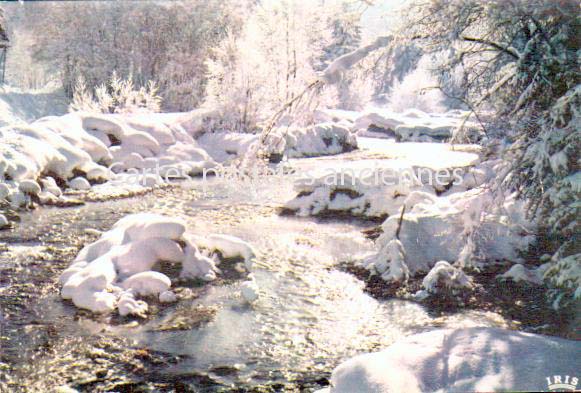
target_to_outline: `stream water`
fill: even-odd
[[[77,343],[105,336],[121,339],[121,347],[138,348],[176,358],[155,368],[156,380],[170,381],[183,379],[193,391],[213,391],[270,386],[274,391],[302,387],[307,391],[323,383],[337,363],[357,354],[382,349],[403,336],[445,326],[498,326],[504,323],[496,314],[469,312],[445,316],[432,316],[420,304],[399,300],[378,301],[367,294],[361,281],[337,268],[338,263],[355,259],[373,250],[375,245],[360,232],[375,224],[356,220],[323,220],[279,216],[276,208],[293,196],[292,180],[248,186],[213,179],[204,186],[200,178],[186,185],[164,189],[136,198],[88,204],[73,208],[41,208],[22,215],[22,221],[13,231],[0,233],[0,289],[2,352],[0,359],[6,373],[12,373],[32,391],[43,389],[43,380],[67,381],[75,387],[75,377],[65,375],[48,377],[41,363],[56,359],[70,365],[80,361],[68,353],[67,343]],[[59,299],[56,278],[82,245],[97,237],[86,229],[106,230],[126,213],[148,211],[184,218],[192,232],[232,234],[250,242],[259,253],[254,271],[261,293],[259,301],[251,306],[244,304],[239,295],[239,280],[206,285],[189,300],[164,308],[138,324],[114,323],[105,318],[92,318]],[[333,157],[296,160],[291,165],[311,167],[331,166],[377,158],[382,150],[368,146],[367,150]],[[166,322],[190,316],[201,307],[211,308],[215,314],[209,321],[184,329],[170,330],[158,329]],[[99,382],[78,390],[99,391]],[[202,383],[191,375],[204,375]],[[17,298],[22,293],[31,295],[24,299]]]

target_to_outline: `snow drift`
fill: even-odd
[[[188,279],[197,278],[207,281],[214,280],[219,272],[218,266],[220,259],[209,257],[218,253],[223,258],[240,258],[244,260],[247,271],[251,269],[255,253],[251,246],[238,238],[222,235],[201,236],[188,232],[184,223],[179,219],[148,213],[140,213],[127,216],[117,222],[110,231],[106,232],[95,242],[84,247],[71,264],[60,276],[59,282],[62,286],[61,295],[63,299],[70,300],[79,308],[85,309],[98,313],[110,312],[116,309],[120,315],[133,315],[144,316],[148,309],[147,303],[137,297],[148,298],[156,297],[161,302],[175,302],[175,294],[171,292],[172,278],[162,272],[158,271],[163,263],[182,265],[179,277]]]
[[[397,144],[393,143],[393,160],[359,162],[363,165],[329,170],[312,171],[295,183],[296,197],[285,204],[285,210],[295,213],[300,216],[332,214],[345,214],[370,218],[385,218],[399,213],[408,196],[413,199],[407,200],[406,206],[421,200],[434,200],[437,194],[444,192],[453,186],[453,192],[473,187],[486,179],[480,176],[478,182],[473,180],[474,165],[478,163],[479,158],[477,154],[451,150],[447,144]]]
[[[204,168],[212,167],[216,164],[178,122],[170,122],[161,117],[153,115],[108,115],[81,113],[73,113],[58,117],[46,117],[29,124],[7,126],[0,129],[0,180],[3,185],[0,200],[5,199],[16,207],[26,206],[32,200],[42,203],[53,203],[62,198],[63,190],[90,190],[92,185],[118,179],[122,183],[123,178],[115,175],[133,169],[149,169],[155,174],[153,184],[162,181],[158,177],[167,175],[171,167],[175,176],[194,175],[201,173]],[[24,182],[33,182],[38,186],[21,188]]]
[[[568,376],[571,385],[575,387],[581,363],[578,355],[581,350],[581,343],[558,338],[492,328],[469,328],[453,330],[438,330],[409,337],[380,352],[358,356],[343,363],[333,371],[330,387],[319,392],[336,393],[441,392],[544,391],[548,389],[547,376],[561,375],[563,380]]]
[[[417,192],[411,194],[404,203],[410,208],[403,216],[399,236],[404,255],[405,268],[412,276],[421,272],[427,272],[440,260],[464,266],[477,266],[485,261],[504,260],[519,261],[519,251],[525,250],[534,239],[534,224],[526,219],[524,205],[513,196],[507,199],[505,205],[485,210],[484,205],[491,205],[493,200],[489,190],[482,188],[475,188],[468,191],[459,192],[437,198]],[[391,216],[382,225],[383,233],[377,240],[379,250],[377,254],[371,256],[363,262],[366,267],[381,273],[386,271],[385,263],[389,260],[389,265],[397,263],[397,269],[402,269],[400,260],[394,263],[389,245],[395,237],[400,223],[400,217]],[[439,276],[439,272],[433,271],[434,281]]]
[[[273,156],[293,158],[312,157],[339,154],[357,149],[357,140],[347,127],[334,123],[328,122],[305,127],[292,126],[275,128],[267,137],[265,143],[267,153]],[[220,132],[218,133],[205,133],[196,140],[217,162],[227,162],[255,151],[260,142],[260,135]]]
[[[414,108],[403,112],[394,112],[377,108],[361,114],[353,121],[352,130],[360,136],[368,136],[391,137],[402,142],[439,142],[450,140],[459,127],[463,127],[470,134],[479,134],[480,126],[472,121],[465,121],[470,112],[455,110],[444,113],[427,113]]]

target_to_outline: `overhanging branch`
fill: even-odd
[[[515,59],[517,60],[520,58],[518,54],[511,50],[502,46],[502,45],[498,44],[494,42],[483,39],[471,37],[462,36],[461,38],[465,41],[478,43],[492,47],[500,51],[509,55]]]

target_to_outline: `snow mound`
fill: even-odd
[[[533,232],[534,224],[526,219],[524,205],[514,195],[508,198],[503,206],[494,206],[490,191],[484,188],[476,188],[472,190],[451,194],[434,199],[426,198],[424,203],[417,203],[408,209],[402,219],[399,239],[405,252],[405,262],[412,276],[420,272],[427,272],[439,261],[459,261],[462,257],[470,260],[462,262],[466,265],[476,265],[481,262],[463,254],[476,254],[482,256],[482,260],[501,260],[520,261],[519,251],[525,250],[534,239]],[[400,216],[391,216],[382,224],[383,234],[376,240],[380,250],[377,255],[371,258],[375,261],[388,258],[387,245],[395,238],[400,222]],[[492,209],[483,209],[487,205],[492,205]],[[415,200],[420,201],[417,195]]]
[[[357,149],[357,139],[346,126],[336,123],[328,123],[322,123],[306,127],[290,126],[273,129],[265,140],[266,150],[271,156],[278,156],[279,160],[285,155],[289,158],[313,157],[339,154]],[[261,143],[259,135],[236,133],[219,132],[215,133],[205,133],[196,140],[217,162],[229,162],[253,152],[258,144]]]
[[[428,293],[433,294],[449,293],[454,294],[461,291],[470,290],[473,286],[471,279],[461,270],[451,265],[445,261],[438,261],[423,280],[422,285]]]
[[[362,114],[354,120],[352,130],[360,136],[371,136],[375,134],[381,137],[391,137],[401,142],[442,142],[451,139],[455,131],[461,126],[474,132],[479,129],[479,125],[471,121],[463,121],[470,112],[456,111],[451,111],[443,114],[437,113],[428,113],[415,109],[411,109],[401,113],[376,108]]]
[[[169,290],[173,281],[165,274],[155,270],[164,263],[181,264],[182,268],[180,276],[186,278],[214,279],[219,271],[214,261],[201,253],[197,244],[202,244],[210,250],[218,252],[226,258],[238,256],[245,259],[249,271],[254,253],[251,246],[236,237],[221,235],[210,235],[206,238],[186,232],[186,225],[179,219],[148,213],[140,213],[127,216],[118,221],[110,231],[103,233],[97,241],[84,247],[69,267],[61,274],[59,281],[62,286],[61,297],[72,301],[77,307],[99,313],[110,312],[117,309],[120,315],[131,315],[144,316],[148,309],[147,303],[135,297],[156,297],[161,302],[172,302],[176,300],[175,294]]]
[[[400,241],[396,239],[389,242],[374,256],[364,261],[364,265],[370,269],[374,269],[376,273],[380,274],[385,281],[405,282],[409,276],[409,269],[405,261],[405,251]]]
[[[241,294],[243,298],[247,303],[251,304],[258,300],[259,296],[259,288],[253,275],[251,273],[249,276],[250,280],[243,282],[241,286]]]
[[[215,167],[216,163],[197,143],[179,123],[172,123],[174,116],[142,115],[94,114],[78,112],[58,117],[46,117],[29,124],[17,124],[0,128],[0,200],[6,200],[16,208],[30,205],[32,201],[49,204],[55,204],[62,199],[63,190],[67,189],[86,192],[91,191],[94,186],[107,182],[111,185],[119,185],[128,181],[139,182],[141,186],[151,187],[163,181],[163,177],[184,177],[201,174],[205,168]],[[151,174],[131,177],[124,176],[139,170],[149,170]]]
[[[291,127],[287,130],[283,127],[274,131],[275,134],[283,135],[286,142],[286,153],[289,158],[312,157],[338,154],[351,151],[357,149],[357,141],[355,136],[350,132],[349,128],[337,123],[332,123],[328,122],[306,127]]]
[[[545,264],[535,269],[527,269],[524,265],[520,264],[515,264],[506,272],[496,277],[502,280],[510,280],[516,283],[522,282],[535,284],[536,285],[543,285],[543,278],[546,271],[549,267],[549,264]]]
[[[258,143],[259,138],[258,135],[237,133],[218,132],[216,133],[206,133],[200,136],[197,141],[202,148],[206,150],[211,157],[216,161],[221,163],[228,162],[234,159],[245,155],[253,144]]]
[[[67,112],[68,104],[68,99],[62,91],[56,90],[48,86],[46,88],[35,90],[24,90],[11,86],[3,85],[0,89],[0,126],[4,126],[18,124],[25,124],[39,118],[52,115],[60,115]]]
[[[400,392],[417,393],[439,392],[548,391],[549,377],[562,376],[563,382],[567,375],[574,389],[578,382],[577,376],[581,365],[581,361],[578,355],[581,350],[581,342],[545,336],[493,328],[452,329],[438,330],[409,337],[380,352],[361,355],[344,362],[334,370],[331,379],[331,387],[320,392],[333,393],[361,393]]]

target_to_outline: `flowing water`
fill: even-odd
[[[324,383],[330,372],[340,362],[356,354],[382,349],[403,336],[444,326],[497,325],[504,323],[494,314],[468,312],[444,317],[431,315],[419,304],[401,300],[380,301],[369,296],[364,290],[363,282],[337,268],[338,263],[356,259],[374,250],[374,244],[360,232],[374,224],[353,220],[324,220],[278,216],[276,208],[293,196],[292,178],[251,185],[217,180],[199,180],[134,198],[90,204],[74,208],[41,208],[22,216],[22,221],[15,230],[0,235],[0,293],[3,361],[15,370],[35,359],[38,363],[65,356],[54,342],[79,342],[103,335],[121,338],[127,347],[143,349],[175,359],[171,362],[156,366],[156,379],[168,381],[184,379],[195,391],[215,391],[268,385],[280,391],[296,381],[296,386],[316,386]],[[59,299],[56,278],[82,245],[97,237],[86,229],[106,230],[124,214],[147,211],[184,218],[193,233],[223,233],[237,236],[251,243],[259,253],[253,272],[262,293],[259,301],[251,306],[244,304],[239,295],[240,281],[232,280],[197,288],[196,296],[164,308],[138,324],[115,323],[111,319],[90,317]],[[329,158],[296,160],[292,165],[309,167],[332,166],[367,159],[378,152],[366,151]],[[197,312],[212,310],[213,317],[204,322],[180,329],[162,329],[158,327],[179,320],[190,320]],[[31,379],[29,386],[42,386],[43,373],[37,370],[21,374]],[[31,293],[25,310],[9,300],[21,293]],[[42,345],[49,347],[51,355],[43,356]],[[69,354],[69,364],[79,360]],[[71,386],[75,385],[74,377],[68,377]],[[98,384],[83,390],[93,391]]]

